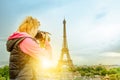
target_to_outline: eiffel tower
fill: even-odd
[[[63,46],[62,46],[60,58],[58,62],[58,65],[57,65],[60,70],[64,65],[70,68],[73,68],[73,63],[70,57],[70,56],[67,43],[66,30],[66,20],[64,18],[63,23]]]

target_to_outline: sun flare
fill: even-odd
[[[53,64],[52,60],[44,59],[42,61],[42,68],[45,69],[50,68],[54,65]]]

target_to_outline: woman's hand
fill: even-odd
[[[50,38],[48,33],[45,33],[45,41],[50,42]]]

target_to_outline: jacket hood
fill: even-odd
[[[13,33],[11,36],[10,35],[6,44],[7,51],[10,52],[15,48],[13,47],[15,47],[27,37],[32,37],[26,33],[22,32],[17,32]]]
[[[14,33],[10,36],[9,36],[8,40],[20,38],[25,37],[32,37],[30,35],[24,32],[16,32]]]

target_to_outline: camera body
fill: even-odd
[[[38,31],[35,37],[37,40],[38,42],[39,40],[40,45],[43,47],[45,43],[45,41],[50,41],[50,36],[48,35],[52,35],[48,32],[42,31],[38,30]]]

